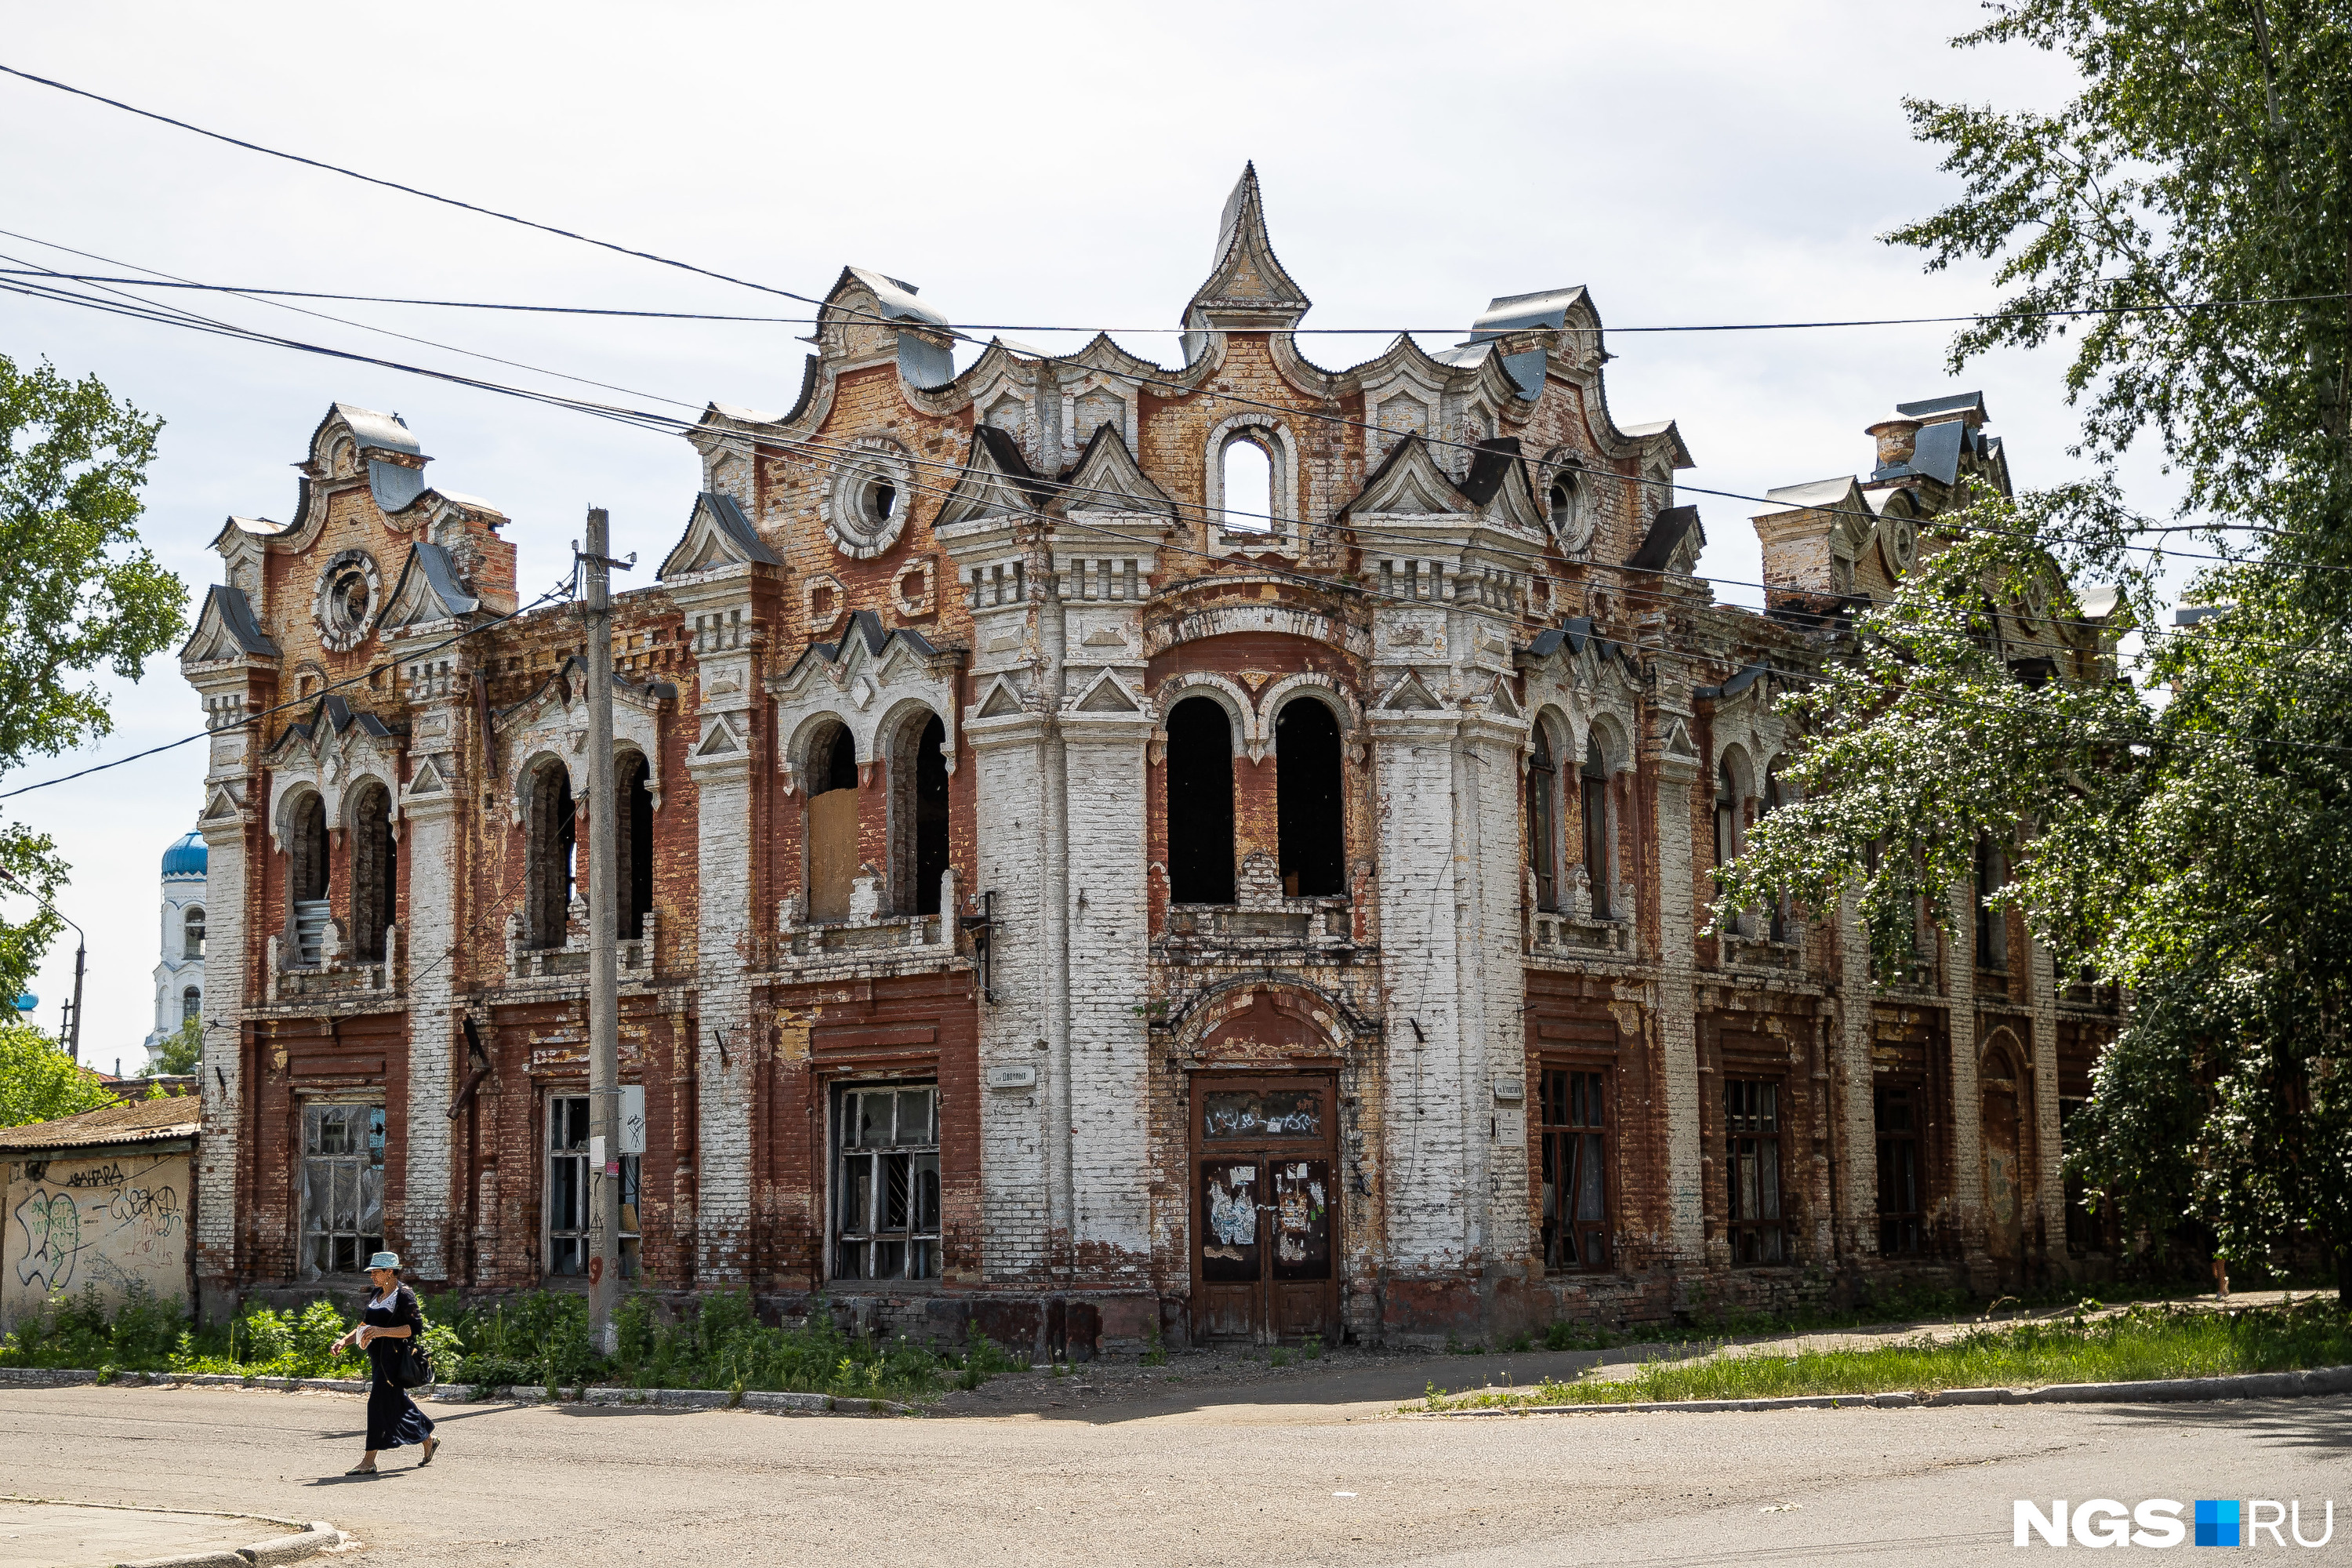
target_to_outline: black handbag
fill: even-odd
[[[389,1370],[392,1382],[404,1389],[430,1385],[436,1380],[429,1352],[420,1340],[425,1325],[421,1307],[415,1306],[415,1297],[403,1287],[403,1293],[408,1295],[412,1308],[410,1336],[400,1342]]]

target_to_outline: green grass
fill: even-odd
[[[1924,1338],[1872,1349],[1777,1354],[1767,1345],[1700,1361],[1655,1361],[1623,1378],[1551,1381],[1524,1388],[1488,1388],[1451,1395],[1434,1387],[1409,1410],[1446,1411],[1539,1405],[1639,1403],[1929,1391],[1977,1386],[2020,1386],[2206,1376],[2352,1363],[2352,1318],[2339,1303],[2315,1300],[2282,1308],[2221,1311],[2179,1306],[2135,1307],[2116,1315],[1972,1329],[1954,1340],[1932,1343]]]

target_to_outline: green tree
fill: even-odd
[[[0,1126],[16,1126],[71,1115],[111,1103],[116,1097],[77,1064],[58,1043],[35,1027],[20,1023],[0,1023]]]
[[[71,383],[46,363],[26,372],[0,354],[0,777],[34,757],[58,755],[107,735],[112,726],[104,694],[88,676],[102,665],[122,679],[139,679],[149,658],[175,640],[184,630],[186,590],[139,541],[140,492],[162,423],[115,399],[95,377]],[[53,900],[68,874],[50,837],[21,823],[0,822],[0,886]],[[0,1001],[20,994],[60,922],[38,906],[21,921],[0,919]]]
[[[203,1024],[200,1016],[191,1015],[174,1033],[158,1048],[156,1065],[159,1071],[173,1075],[184,1075],[196,1071],[202,1059]]]
[[[2158,1243],[2185,1220],[2210,1226],[2225,1255],[2258,1258],[2278,1243],[2315,1237],[2334,1250],[2344,1291],[2352,1298],[2352,1064],[2345,1038],[2352,970],[2352,9],[2344,5],[2022,0],[1960,45],[2020,44],[2063,53],[2080,71],[2080,92],[2051,115],[1913,100],[1914,127],[1964,183],[1958,201],[1888,237],[1925,250],[1930,268],[1989,258],[2009,295],[1952,345],[1954,369],[1993,346],[2074,342],[2067,388],[2084,411],[2089,481],[2007,503],[1981,500],[1926,542],[1922,565],[1891,602],[1861,617],[1848,658],[1788,703],[1811,731],[1808,753],[1791,773],[1805,798],[1761,823],[1724,885],[1723,911],[1786,891],[1824,912],[1851,898],[1882,960],[1900,955],[1918,906],[1948,921],[1981,837],[2018,837],[2015,874],[1996,901],[2019,908],[2065,973],[2080,963],[2135,990],[2130,1025],[2103,1059],[2069,1159]],[[2189,482],[2177,526],[2231,558],[2197,574],[2189,595],[2229,612],[2186,634],[2156,625],[2156,563],[2132,552],[2147,537],[2109,479],[2122,452],[2150,432]],[[2021,680],[2010,609],[2050,599],[2060,623],[2079,617],[2090,584],[2117,589],[2112,632],[2142,629],[2152,650],[2130,683],[2072,637],[2070,679]]]

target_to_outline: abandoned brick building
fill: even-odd
[[[620,895],[626,1255],[642,1288],[752,1289],[768,1310],[801,1311],[815,1294],[891,1325],[1105,1344],[1509,1332],[1566,1318],[1655,1321],[1700,1299],[1778,1303],[1889,1273],[1990,1286],[2094,1265],[2101,1241],[2064,1204],[2059,1128],[2115,1018],[2111,1000],[2064,985],[2017,924],[1955,900],[1902,974],[1876,974],[1853,930],[1766,910],[1707,936],[1712,868],[1780,798],[1778,694],[1838,652],[1843,626],[1934,542],[1933,517],[2008,473],[1974,395],[1909,404],[1877,422],[1871,473],[1780,489],[1760,517],[1769,609],[1720,605],[1693,570],[1704,533],[1673,481],[1691,459],[1673,424],[1619,426],[1604,401],[1601,319],[1581,288],[1497,298],[1458,346],[1430,353],[1405,336],[1354,369],[1319,368],[1292,332],[1309,304],[1270,246],[1254,174],[1225,207],[1212,273],[1184,310],[1184,363],[1162,369],[1101,337],[1063,358],[994,341],[959,372],[949,320],[905,282],[849,268],[822,307],[797,404],[782,416],[713,403],[690,434],[702,479],[656,580],[615,601],[617,865],[588,865],[582,622],[562,604],[518,616],[514,552],[491,503],[427,484],[420,439],[395,417],[336,405],[312,433],[290,521],[234,519],[184,668],[209,715],[207,1075],[198,1236],[205,1306],[350,1273],[381,1242],[430,1286],[525,1289],[580,1273],[585,1247],[585,884],[609,873]],[[2021,604],[2009,625],[2019,660],[2096,669],[2099,637]]]

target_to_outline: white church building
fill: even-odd
[[[152,1068],[163,1043],[179,1031],[185,1018],[200,1017],[204,982],[207,847],[200,833],[193,830],[169,846],[161,861],[160,959],[154,970],[153,1028],[143,1042]]]

